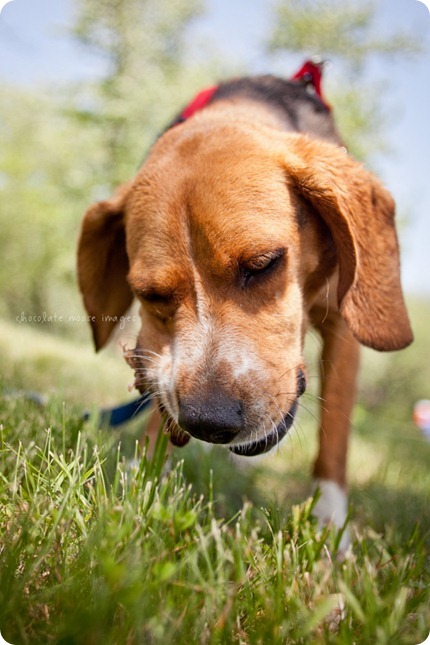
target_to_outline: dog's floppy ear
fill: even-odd
[[[399,250],[394,222],[394,203],[390,194],[373,175],[346,154],[344,150],[326,142],[312,140],[302,135],[286,135],[289,153],[285,158],[288,172],[296,188],[315,208],[331,231],[337,250],[339,264],[338,303],[341,314],[356,338],[363,344],[379,350],[395,350],[407,346],[413,339],[400,284]]]
[[[129,270],[129,264],[126,251],[124,221],[124,207],[131,184],[125,184],[117,191],[112,199],[94,204],[86,213],[82,225],[78,246],[78,279],[84,302],[92,328],[95,346],[97,351],[105,345],[118,321],[132,303],[133,295],[126,278]]]

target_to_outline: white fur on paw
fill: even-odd
[[[338,529],[344,527],[348,512],[348,498],[346,492],[335,481],[318,479],[315,482],[315,488],[320,490],[320,496],[314,508],[313,514],[317,517],[319,526],[321,527],[331,523]],[[339,546],[339,552],[345,552],[350,544],[350,535],[347,527],[342,536]]]

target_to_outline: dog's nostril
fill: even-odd
[[[180,427],[194,437],[211,443],[222,444],[230,443],[233,439],[240,431],[243,423],[241,403],[235,400],[230,399],[224,395],[219,395],[211,398],[208,397],[201,401],[186,401],[182,400],[179,413],[178,422]]]
[[[299,397],[303,395],[306,389],[306,379],[303,370],[299,369],[298,375],[297,396]]]

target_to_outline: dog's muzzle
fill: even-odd
[[[224,393],[214,392],[211,396],[202,399],[197,403],[192,400],[180,400],[178,423],[179,427],[188,434],[198,439],[215,444],[231,444],[243,428],[243,412],[241,402],[228,396]],[[238,443],[230,446],[230,450],[238,455],[247,456],[255,456],[268,452],[278,444],[287,434],[294,420],[298,405],[298,399],[304,392],[306,388],[306,381],[303,371],[299,369],[297,381],[297,396],[287,413],[282,420],[270,433],[258,440],[250,442]]]

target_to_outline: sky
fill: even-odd
[[[424,294],[430,297],[430,126],[430,14],[425,4],[416,0],[382,0],[378,18],[378,29],[385,30],[403,28],[410,30],[417,42],[422,44],[424,51],[415,58],[377,61],[370,67],[369,73],[381,86],[380,103],[389,120],[386,133],[390,151],[376,159],[378,174],[395,197],[399,215],[407,221],[401,231],[402,263],[402,279],[406,291],[411,294]],[[33,86],[89,78],[103,73],[103,61],[80,48],[68,35],[67,29],[73,19],[73,0],[11,0],[2,9],[0,15],[0,80]],[[288,76],[296,70],[299,58],[287,54],[269,57],[264,51],[264,41],[272,23],[270,8],[273,3],[266,0],[206,0],[207,13],[193,23],[192,36],[217,52],[226,60],[231,60],[251,73],[273,73]]]

